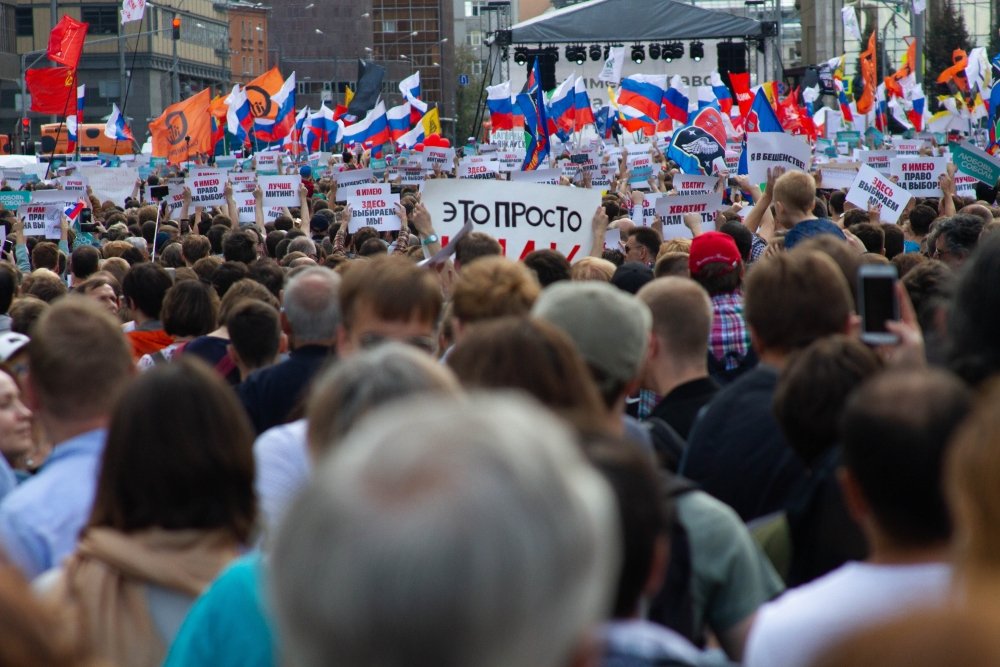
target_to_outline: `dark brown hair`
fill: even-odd
[[[161,316],[165,332],[171,335],[180,337],[204,335],[216,329],[219,306],[219,299],[213,289],[196,280],[186,280],[177,283],[168,291],[164,299]]]
[[[182,357],[173,363],[158,365],[131,384],[112,414],[89,526],[102,526],[128,533],[156,526],[168,530],[194,529],[228,529],[238,542],[249,543],[257,514],[254,490],[253,430],[242,407],[222,379],[201,361]]]

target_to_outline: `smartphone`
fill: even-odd
[[[2,251],[4,254],[8,254],[13,251],[14,247],[14,242],[10,239],[6,239],[2,245]]]
[[[164,185],[160,185],[156,186],[152,186],[150,189],[150,198],[157,201],[162,200],[168,196],[168,186]]]
[[[858,305],[862,320],[861,340],[867,344],[878,345],[898,343],[898,336],[887,329],[886,321],[899,319],[899,304],[894,287],[898,279],[897,268],[892,265],[862,265],[859,270],[858,279]]]

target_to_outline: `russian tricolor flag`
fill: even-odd
[[[514,126],[514,107],[511,97],[511,86],[509,80],[494,86],[486,86],[487,96],[486,102],[490,115],[490,120],[493,130],[512,130]]]
[[[660,106],[664,102],[667,80],[665,75],[645,75],[639,74],[629,76],[622,79],[618,102],[619,109],[626,117],[644,117],[654,123],[659,117]],[[686,115],[686,105],[684,110]]]
[[[106,137],[120,141],[134,141],[133,135],[126,124],[125,119],[114,102],[112,112],[105,126],[104,133]]]
[[[320,150],[322,146],[339,142],[339,127],[337,123],[334,112],[324,105],[318,111],[310,115],[303,130],[303,142],[311,152]]]
[[[421,100],[421,87],[419,71],[418,71],[399,82],[399,89],[404,99],[411,104],[411,124],[419,121],[428,110],[428,105]]]
[[[254,118],[254,133],[259,140],[269,143],[276,142],[282,139],[290,133],[294,127],[295,117],[296,75],[293,71],[282,85],[278,92],[271,97],[272,104],[278,105],[278,112],[273,120],[258,118]]]
[[[374,145],[390,142],[391,137],[386,116],[386,110],[384,102],[380,101],[363,119],[349,126],[344,127],[341,120],[336,122],[341,125],[342,139],[345,144],[360,144],[368,142]]]
[[[424,129],[422,122],[418,122],[411,130],[395,140],[396,144],[404,148],[413,148],[416,144],[424,142],[425,137]]]
[[[721,107],[712,87],[710,86],[699,86],[698,89],[698,99],[697,97],[698,110],[711,107],[721,111]]]
[[[729,116],[734,103],[729,88],[725,85],[717,71],[713,71],[710,76],[711,87],[719,104],[721,110],[725,116]]]
[[[547,114],[549,125],[549,133],[554,134],[559,130],[568,132],[573,130],[575,122],[575,74],[571,75],[552,91],[547,104]]]
[[[241,146],[248,135],[248,130],[253,123],[250,104],[245,90],[237,83],[225,100],[228,106],[227,115],[227,132],[236,137],[236,143]]]
[[[913,88],[911,94],[912,109],[907,112],[908,117],[915,130],[919,132],[923,130],[923,125],[925,109],[925,97],[921,84],[916,84]],[[991,114],[993,113],[991,108]]]
[[[86,206],[82,199],[77,201],[74,205],[65,208],[64,213],[68,220],[72,221],[75,220]]]
[[[689,100],[687,89],[679,75],[675,75],[670,81],[670,85],[663,95],[662,100],[668,116],[672,119],[682,123],[687,123]]]
[[[293,154],[298,154],[302,149],[304,145],[303,139],[304,127],[310,113],[309,107],[304,107],[296,114],[292,129],[284,139],[283,146]]]
[[[581,77],[577,77],[574,88],[575,129],[579,131],[585,126],[589,124],[593,124],[595,120],[589,96],[586,90],[585,80]]]
[[[842,81],[838,79],[834,79],[835,87],[837,91],[839,104],[843,120],[846,122],[853,122],[853,115],[850,103],[847,98],[845,90]]]
[[[387,121],[391,137],[394,141],[408,132],[412,126],[411,120],[412,106],[410,102],[404,102],[403,104],[390,108],[387,112]]]

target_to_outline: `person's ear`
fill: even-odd
[[[349,333],[342,323],[337,328],[337,335],[336,350],[339,358],[345,358],[354,352],[353,347]]]
[[[861,527],[870,520],[871,512],[869,504],[862,491],[856,477],[845,467],[841,466],[837,471],[837,479],[842,491],[846,507],[852,520]]]

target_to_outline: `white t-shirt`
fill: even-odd
[[[878,565],[853,561],[810,583],[789,591],[776,600],[763,606],[759,611],[749,636],[744,663],[745,667],[807,667],[827,648],[846,635],[897,615],[924,606],[932,606],[943,602],[948,595],[952,574],[950,566],[942,563],[907,565]]]

